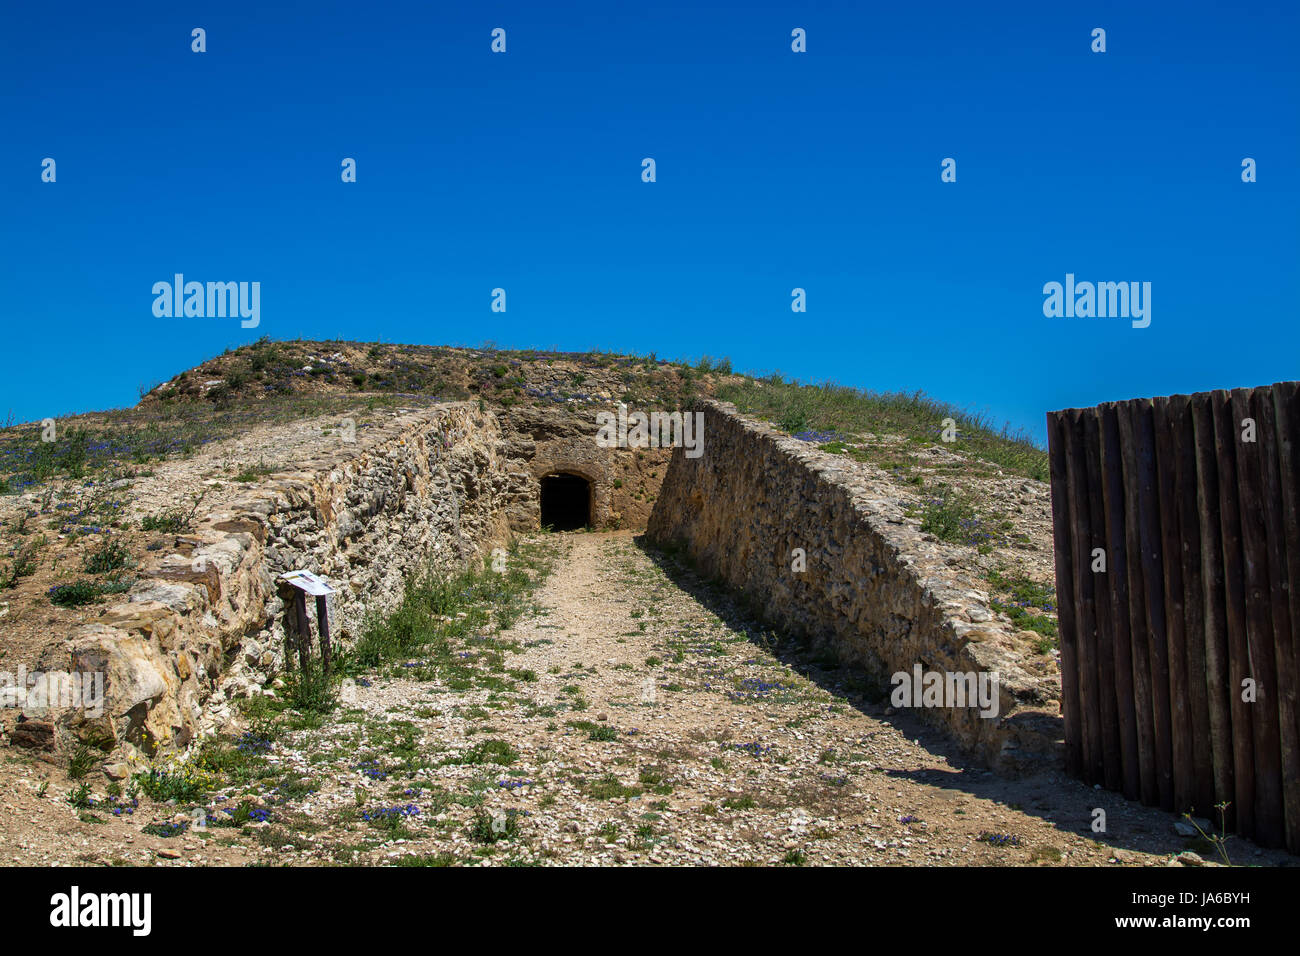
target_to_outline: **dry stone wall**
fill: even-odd
[[[739,590],[765,619],[821,645],[849,666],[860,668],[888,692],[892,674],[922,672],[999,674],[998,717],[984,717],[976,707],[923,707],[916,713],[954,736],[969,752],[1000,771],[1027,772],[1054,765],[1060,754],[1059,675],[1035,673],[1024,666],[1011,628],[988,609],[988,594],[971,578],[950,564],[952,556],[942,544],[924,539],[917,518],[907,516],[884,474],[742,418],[730,404],[705,400],[698,406],[705,413],[704,453],[694,460],[675,450],[648,525],[647,537],[658,545],[681,547],[701,571]],[[796,549],[805,549],[807,570],[795,571]]]
[[[585,477],[592,487],[592,525],[597,528],[645,528],[671,453],[668,448],[605,448],[597,445],[596,411],[611,411],[615,406],[564,408],[513,408],[501,415],[510,457],[510,500],[507,506],[511,528],[534,531],[540,527],[540,481],[546,474],[562,472]]]
[[[430,564],[447,569],[479,555],[507,537],[504,503],[509,485],[504,442],[495,416],[463,402],[400,416],[321,457],[296,463],[251,490],[214,503],[190,533],[174,536],[174,547],[155,553],[124,601],[72,635],[63,648],[68,671],[105,674],[103,714],[93,717],[83,710],[63,712],[56,727],[64,747],[84,742],[118,752],[125,762],[110,765],[110,772],[126,773],[126,759],[185,744],[230,717],[229,699],[258,692],[284,665],[285,635],[276,579],[285,571],[302,568],[324,575],[339,592],[328,599],[333,638],[346,644],[355,639],[367,613],[389,611],[401,600],[405,576]],[[57,671],[59,662],[49,661],[46,670]]]

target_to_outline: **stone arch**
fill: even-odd
[[[553,486],[548,489],[547,479],[556,476],[570,476],[585,483],[586,501],[586,519],[579,527],[590,525],[597,528],[603,527],[608,523],[610,515],[610,483],[607,462],[599,458],[582,458],[566,455],[543,455],[531,462],[539,525],[548,524],[546,517],[542,515],[543,494],[549,498],[558,483],[549,483]]]

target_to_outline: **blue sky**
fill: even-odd
[[[135,403],[138,389],[259,336],[656,352],[660,357],[729,356],[736,367],[887,390],[916,388],[1042,436],[1046,410],[1124,398],[1300,378],[1300,190],[1300,84],[1293,48],[1300,20],[1296,4],[1124,3],[425,3],[6,4],[0,16],[0,313],[0,418],[31,419]],[[1044,318],[1042,286],[1069,273],[1081,280],[1151,282],[1151,327],[1133,330],[1127,320]],[[261,326],[246,330],[234,319],[154,317],[152,285],[179,272],[196,281],[260,281]],[[792,288],[807,289],[807,314],[790,312]],[[340,182],[342,158],[357,159],[357,183]],[[191,53],[191,28],[207,30],[207,53]],[[507,30],[507,53],[490,52],[492,28]],[[939,181],[944,157],[957,159],[957,182]],[[1258,182],[1241,182],[1242,158],[1257,160]],[[790,51],[793,28],[806,29],[808,53]],[[507,290],[507,313],[489,310],[494,287]],[[642,158],[656,159],[657,183],[641,182]],[[1107,52],[1091,52],[1093,28],[1106,29]],[[56,159],[57,182],[41,182],[43,158]]]

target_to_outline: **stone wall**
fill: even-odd
[[[919,519],[907,516],[883,473],[740,417],[732,405],[705,400],[704,454],[694,460],[675,450],[646,531],[651,542],[682,547],[699,570],[739,590],[765,619],[833,652],[844,664],[862,669],[887,692],[891,675],[921,665],[923,672],[997,672],[1000,684],[999,716],[981,717],[976,708],[919,708],[918,715],[948,732],[973,755],[999,770],[1018,772],[1054,765],[1060,741],[1059,675],[1035,673],[1025,666],[1013,628],[988,610],[988,594],[953,565],[950,550],[919,532]],[[794,571],[795,549],[805,549],[807,570]]]
[[[603,448],[597,445],[596,411],[614,409],[610,408],[515,408],[501,414],[511,461],[509,520],[512,528],[535,531],[540,525],[540,480],[546,475],[558,472],[580,475],[592,484],[592,523],[595,528],[644,528],[668,463],[671,450],[658,448],[636,449]]]
[[[504,508],[509,486],[504,443],[496,417],[464,402],[399,416],[316,459],[295,463],[295,470],[277,473],[254,488],[215,502],[190,533],[175,536],[172,548],[153,553],[126,599],[74,633],[65,645],[67,670],[106,674],[104,714],[93,718],[79,711],[63,712],[57,730],[64,748],[84,741],[127,757],[182,745],[229,717],[229,698],[255,693],[284,665],[283,605],[275,581],[282,572],[303,568],[324,575],[339,592],[328,599],[333,638],[346,644],[354,640],[367,613],[388,611],[401,601],[405,576],[429,564],[450,568],[485,552],[508,536]]]

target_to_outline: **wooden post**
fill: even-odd
[[[1193,801],[1190,808],[1199,816],[1214,819],[1215,781],[1206,657],[1206,633],[1203,604],[1204,584],[1202,572],[1201,528],[1198,510],[1196,463],[1196,439],[1192,418],[1192,400],[1186,396],[1173,396],[1169,403],[1172,444],[1175,455],[1175,492],[1181,541],[1181,573],[1188,729],[1192,742]]]
[[[1152,402],[1145,400],[1135,402],[1134,431],[1138,469],[1137,476],[1139,503],[1138,520],[1146,609],[1146,635],[1148,644],[1152,709],[1155,739],[1156,778],[1161,808],[1174,811],[1173,761],[1168,649],[1166,635],[1167,622],[1164,601],[1164,568],[1160,530],[1160,509],[1157,480],[1154,414]]]
[[[1138,799],[1141,794],[1139,760],[1137,709],[1135,702],[1134,677],[1129,614],[1129,568],[1126,544],[1126,524],[1123,464],[1117,411],[1113,403],[1100,407],[1100,436],[1106,521],[1106,539],[1114,679],[1124,795],[1130,799]]]
[[[1089,553],[1100,547],[1107,563],[1104,571],[1094,573],[1090,562],[1088,570],[1093,580],[1096,667],[1102,773],[1105,787],[1113,790],[1122,788],[1122,757],[1118,726],[1114,644],[1115,635],[1111,614],[1111,573],[1104,496],[1104,479],[1101,462],[1100,409],[1089,409],[1083,417],[1090,533]]]
[[[310,672],[310,629],[307,615],[305,595],[302,590],[294,587],[296,617],[299,625],[297,635],[299,656],[301,673],[305,676]]]
[[[1193,397],[1192,408],[1197,477],[1196,507],[1200,532],[1202,592],[1201,616],[1204,625],[1205,675],[1209,710],[1211,755],[1214,777],[1214,804],[1229,803],[1223,822],[1236,828],[1236,798],[1233,715],[1226,613],[1225,565],[1219,514],[1220,501],[1213,396],[1202,394]],[[1219,823],[1217,815],[1210,818]]]
[[[286,674],[292,673],[297,629],[293,619],[296,613],[290,587],[281,581],[278,585],[278,593],[281,599],[283,607],[283,627],[285,636],[284,655],[284,666]]]
[[[1250,666],[1256,689],[1256,702],[1250,705],[1255,746],[1254,763],[1256,778],[1256,833],[1267,845],[1278,846],[1284,843],[1281,774],[1281,749],[1277,684],[1269,578],[1267,533],[1264,515],[1261,466],[1263,444],[1259,419],[1255,416],[1250,389],[1236,389],[1231,392],[1232,415],[1238,444],[1237,471],[1246,593],[1246,619]],[[1244,422],[1254,418],[1254,442],[1243,441]]]
[[[1062,709],[1065,739],[1066,771],[1075,777],[1081,772],[1083,747],[1079,709],[1077,634],[1075,615],[1073,559],[1073,530],[1070,523],[1067,456],[1063,433],[1067,426],[1066,412],[1048,413],[1047,422],[1055,560],[1055,570],[1062,673]]]
[[[1082,741],[1083,779],[1089,784],[1103,781],[1101,710],[1099,696],[1097,637],[1095,615],[1095,577],[1092,571],[1090,508],[1087,495],[1086,463],[1083,417],[1088,413],[1073,409],[1062,422],[1067,466],[1067,488],[1074,552],[1072,557],[1077,639],[1077,662]]]
[[[1139,520],[1140,513],[1138,459],[1135,436],[1136,403],[1126,402],[1118,405],[1118,420],[1125,478],[1126,544],[1129,579],[1129,603],[1131,650],[1133,670],[1135,706],[1137,717],[1141,801],[1149,806],[1159,801],[1153,697],[1153,687],[1146,610],[1146,585]]]
[[[1281,810],[1285,845],[1294,852],[1300,844],[1300,743],[1297,737],[1296,714],[1296,675],[1293,668],[1292,645],[1293,629],[1288,601],[1288,574],[1280,474],[1280,446],[1273,393],[1268,389],[1255,389],[1250,397],[1257,426],[1262,504],[1261,513],[1265,531],[1266,558],[1268,567],[1268,599],[1273,639],[1276,707],[1280,742]]]
[[[1243,680],[1249,676],[1249,648],[1246,637],[1245,610],[1246,597],[1244,580],[1236,462],[1236,448],[1240,433],[1226,391],[1216,390],[1212,397],[1215,431],[1215,448],[1219,493],[1218,510],[1221,532],[1224,573],[1226,631],[1228,642],[1229,681],[1228,686],[1232,717],[1235,799],[1238,832],[1249,837],[1256,835],[1254,741],[1251,706],[1242,700]]]
[[[1271,395],[1275,424],[1278,489],[1282,544],[1287,560],[1283,586],[1286,592],[1289,627],[1284,635],[1276,631],[1284,741],[1289,733],[1292,740],[1300,739],[1300,636],[1300,388],[1293,382],[1274,385]],[[1283,779],[1288,850],[1300,854],[1300,807],[1296,807],[1297,778],[1300,774],[1300,760],[1289,747],[1284,754]],[[1274,534],[1273,521],[1270,517],[1270,534]]]
[[[1196,801],[1194,741],[1191,729],[1189,682],[1183,599],[1183,548],[1179,503],[1176,497],[1177,473],[1174,415],[1169,398],[1158,398],[1152,403],[1156,442],[1157,487],[1159,500],[1160,550],[1163,557],[1163,605],[1165,610],[1166,640],[1169,674],[1170,723],[1173,776],[1174,810],[1179,813],[1193,811]]]
[[[321,655],[323,671],[327,677],[329,673],[331,662],[331,648],[328,615],[327,598],[324,594],[315,597],[317,622],[321,649]]]

